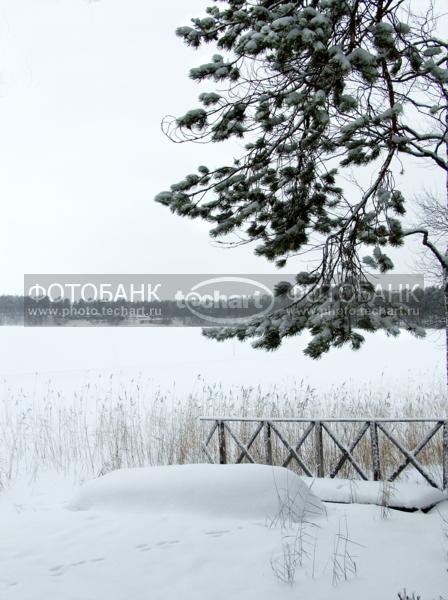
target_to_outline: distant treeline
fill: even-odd
[[[163,325],[207,325],[207,319],[237,318],[247,318],[260,312],[260,302],[263,307],[270,307],[272,300],[268,295],[244,307],[233,306],[230,311],[226,306],[197,307],[198,316],[189,308],[175,301],[131,302],[118,300],[114,302],[104,301],[77,302],[73,304],[67,301],[53,303],[47,298],[41,298],[38,303],[32,298],[14,295],[2,295],[0,299],[0,325],[65,325],[87,320],[106,325],[124,325],[129,323]],[[419,288],[401,304],[404,309],[402,323],[429,328],[443,328],[445,324],[444,293],[441,287],[432,286],[424,288]],[[285,299],[276,299],[274,307],[284,306]]]

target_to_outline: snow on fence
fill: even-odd
[[[394,481],[409,467],[431,486],[443,490],[448,489],[448,419],[407,418],[399,419],[327,419],[201,417],[202,424],[211,426],[202,444],[202,449],[211,463],[223,464],[249,462],[289,467],[306,476],[323,478],[341,476],[352,477],[354,472],[361,480]]]

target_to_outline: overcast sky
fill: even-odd
[[[216,248],[208,236],[206,225],[177,217],[153,202],[154,195],[207,161],[228,160],[229,150],[218,146],[174,145],[160,132],[160,121],[166,113],[178,115],[195,106],[200,89],[187,78],[188,70],[210,56],[212,48],[195,53],[174,36],[175,27],[202,13],[209,0],[179,0],[159,2],[148,0],[0,0],[0,195],[2,208],[0,222],[0,293],[21,293],[24,273],[213,273],[242,273],[271,272],[273,267],[247,249],[227,250]],[[414,193],[424,184],[433,188],[443,186],[434,171],[413,162],[399,180],[403,190]],[[412,263],[409,251],[397,262],[400,270],[410,270]]]

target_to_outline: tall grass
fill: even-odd
[[[253,387],[231,388],[199,382],[195,389],[185,397],[173,388],[166,390],[154,388],[148,380],[138,378],[118,383],[112,378],[97,383],[89,382],[67,397],[49,383],[39,392],[24,392],[4,385],[0,395],[0,483],[7,485],[23,474],[37,476],[41,470],[55,470],[79,481],[117,468],[201,462],[207,461],[200,445],[207,432],[199,420],[199,416],[266,417],[352,418],[395,417],[442,417],[448,414],[444,384],[434,382],[427,388],[410,386],[402,393],[398,394],[370,385],[360,388],[344,385],[319,394],[299,381],[286,387],[272,385],[269,389]],[[413,424],[394,431],[408,449],[413,449],[418,444],[427,427]],[[402,459],[389,444],[383,444],[381,460],[387,473]],[[420,455],[422,462],[431,466],[441,463],[440,443],[435,439],[429,449]],[[348,445],[358,425],[333,425],[336,434]],[[357,459],[368,471],[370,453],[367,442],[357,448]],[[247,441],[253,430],[253,424],[234,424],[234,429],[240,438]],[[340,455],[333,443],[327,440],[325,450],[328,463],[334,464]],[[286,424],[283,429],[292,443],[300,433],[300,427]],[[274,455],[280,464],[288,452],[277,443],[274,447]],[[304,460],[311,464],[314,459],[311,446],[305,445],[301,450]],[[230,459],[235,460],[240,450],[228,440]],[[255,444],[252,451],[262,459],[262,448]],[[347,466],[342,475],[351,476]]]

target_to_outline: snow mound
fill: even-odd
[[[392,508],[411,510],[427,510],[448,499],[448,494],[428,485],[405,482],[394,482],[390,483],[369,481],[357,481],[341,479],[315,478],[301,477],[305,482],[323,502],[387,505]]]
[[[431,513],[435,513],[440,517],[443,524],[446,525],[447,534],[448,536],[448,498],[432,508],[429,512]]]
[[[288,469],[263,465],[215,465],[196,464],[186,465],[129,469],[115,471],[83,485],[69,504],[70,510],[106,509],[118,511],[135,511],[195,513],[217,517],[269,519],[274,523],[289,521],[295,522],[312,519],[323,514],[323,504],[297,475]]]

